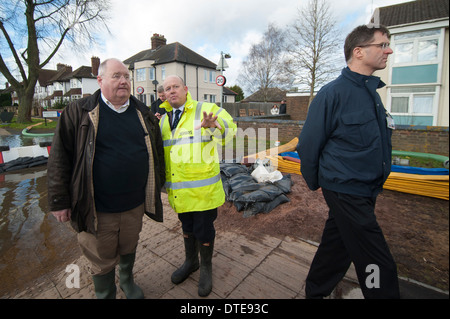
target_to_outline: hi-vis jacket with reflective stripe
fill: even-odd
[[[221,181],[220,168],[217,150],[217,145],[224,145],[233,139],[237,127],[229,113],[225,110],[212,103],[205,103],[194,101],[188,91],[184,110],[177,128],[171,131],[170,116],[167,112],[160,120],[160,125],[164,146],[166,169],[166,182],[165,187],[167,191],[170,205],[178,213],[198,211],[204,211],[220,207],[225,201],[225,195]],[[199,127],[203,118],[203,112],[212,113],[218,116],[218,121],[223,130],[204,128],[195,130],[195,127]],[[159,107],[163,107],[169,112],[173,110],[170,104],[166,101]]]

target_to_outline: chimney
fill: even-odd
[[[97,57],[92,57],[91,60],[92,73],[95,77],[96,76],[98,75],[98,71],[100,64],[100,59]]]
[[[57,71],[64,70],[65,70],[65,73],[69,73],[72,72],[72,67],[70,65],[62,64],[63,63],[58,63],[57,66]]]
[[[155,50],[162,46],[166,45],[167,40],[165,39],[164,35],[159,35],[161,34],[154,33],[152,37],[151,38],[151,49],[154,50]]]

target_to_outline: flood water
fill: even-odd
[[[32,168],[0,174],[0,298],[7,298],[14,295],[31,283],[54,271],[63,269],[63,264],[70,256],[75,256],[78,252],[74,233],[68,224],[58,223],[54,217],[48,214],[47,191],[47,170],[46,165]],[[40,142],[51,141],[52,137],[29,138],[18,135],[1,135],[0,140],[1,147],[7,145],[11,147],[35,145]]]
[[[0,135],[0,146],[7,146],[7,145],[11,148],[15,147],[26,146],[39,145],[40,142],[51,142],[53,138],[52,136],[40,137],[30,137],[24,136],[21,134],[12,134],[10,135]]]

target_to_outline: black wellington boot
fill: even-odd
[[[119,277],[120,287],[126,296],[127,299],[144,299],[144,295],[142,290],[139,286],[135,284],[133,276],[133,270],[135,259],[136,253],[125,255],[121,255],[119,263]]]
[[[197,242],[195,238],[192,233],[184,233],[185,256],[185,260],[184,264],[173,273],[171,277],[171,281],[175,284],[179,284],[186,280],[189,276],[192,273],[199,269],[199,265],[198,250]]]
[[[212,259],[214,248],[214,240],[209,243],[209,246],[206,246],[200,243],[199,242],[201,260],[200,271],[200,276],[198,290],[198,295],[202,297],[208,296],[212,290]]]

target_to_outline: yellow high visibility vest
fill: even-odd
[[[224,144],[233,139],[237,127],[231,116],[227,111],[213,103],[205,103],[194,101],[188,92],[185,107],[177,128],[172,131],[167,113],[162,116],[160,123],[164,147],[166,170],[166,182],[165,187],[167,191],[170,205],[178,213],[198,211],[204,211],[220,207],[225,201],[225,194],[222,185],[217,147]],[[194,129],[200,125],[203,118],[203,112],[216,114],[223,130],[204,128]],[[166,100],[160,107],[166,108],[167,112],[173,111],[170,105]]]

